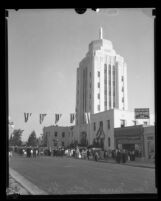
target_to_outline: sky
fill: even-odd
[[[26,141],[31,133],[34,129],[38,138],[42,132],[43,126],[55,125],[55,113],[60,113],[63,115],[57,125],[64,126],[71,126],[70,121],[69,114],[75,112],[76,98],[76,71],[80,62],[85,56],[88,50],[88,46],[91,41],[99,39],[99,28],[103,27],[103,35],[105,39],[112,41],[114,49],[119,55],[123,56],[127,64],[128,106],[128,111],[134,111],[134,108],[150,108],[150,113],[154,114],[154,19],[151,15],[151,9],[136,9],[101,9],[98,13],[89,9],[82,15],[76,13],[74,9],[21,9],[17,11],[13,10],[9,10],[8,25],[8,61],[9,107],[9,115],[15,126],[15,129],[23,129],[22,140]],[[48,113],[41,126],[39,122],[39,113]],[[24,122],[24,112],[28,112],[32,114],[27,123]]]

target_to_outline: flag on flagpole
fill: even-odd
[[[55,114],[55,125],[57,123],[62,115],[63,114]]]
[[[70,115],[70,123],[74,123],[73,122],[75,119],[75,115],[76,114],[72,113]]]
[[[29,116],[33,115],[31,114],[33,113],[24,113],[25,123],[28,121]]]
[[[41,125],[44,119],[44,117],[48,114],[40,114],[40,123]]]

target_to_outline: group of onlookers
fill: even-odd
[[[12,157],[12,153],[14,150],[14,152],[24,156],[27,157],[35,157],[43,155],[44,156],[63,156],[72,157],[80,159],[91,159],[96,161],[101,160],[105,160],[112,159],[116,161],[118,163],[125,163],[128,161],[134,161],[136,157],[138,157],[139,154],[134,150],[128,151],[124,149],[106,150],[97,149],[91,148],[80,148],[80,147],[64,149],[65,148],[59,148],[51,150],[47,148],[43,149],[39,149],[38,147],[33,147],[29,146],[31,147],[17,147],[13,150],[9,150],[9,157]]]
[[[124,163],[128,161],[135,161],[136,155],[135,150],[128,151],[124,149],[115,149],[117,150],[113,150],[112,153],[112,158],[116,160],[117,163],[121,163],[122,161]]]

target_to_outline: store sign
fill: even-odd
[[[135,111],[135,119],[149,119],[149,108],[136,108]]]

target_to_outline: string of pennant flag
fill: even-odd
[[[47,114],[45,113],[41,113],[43,114],[39,114],[39,122],[41,125],[44,120],[45,116],[47,116]],[[31,118],[32,113],[24,113],[24,119],[26,124],[29,119],[30,116]],[[60,114],[56,113],[55,116],[55,124],[57,124],[62,116],[62,114]],[[71,113],[70,116],[70,123],[73,123],[74,122],[76,118],[76,114],[75,113]],[[85,120],[88,125],[90,122],[90,113],[84,113],[85,117]]]
[[[41,125],[44,120],[45,116],[47,116],[47,114],[45,113],[41,113],[43,114],[39,114],[39,122]],[[29,119],[30,116],[31,118],[32,113],[24,113],[24,119],[25,123],[27,123]],[[75,113],[71,113],[70,116],[70,123],[73,123],[76,117],[76,114]],[[62,114],[55,114],[55,123],[56,125],[62,116]]]

